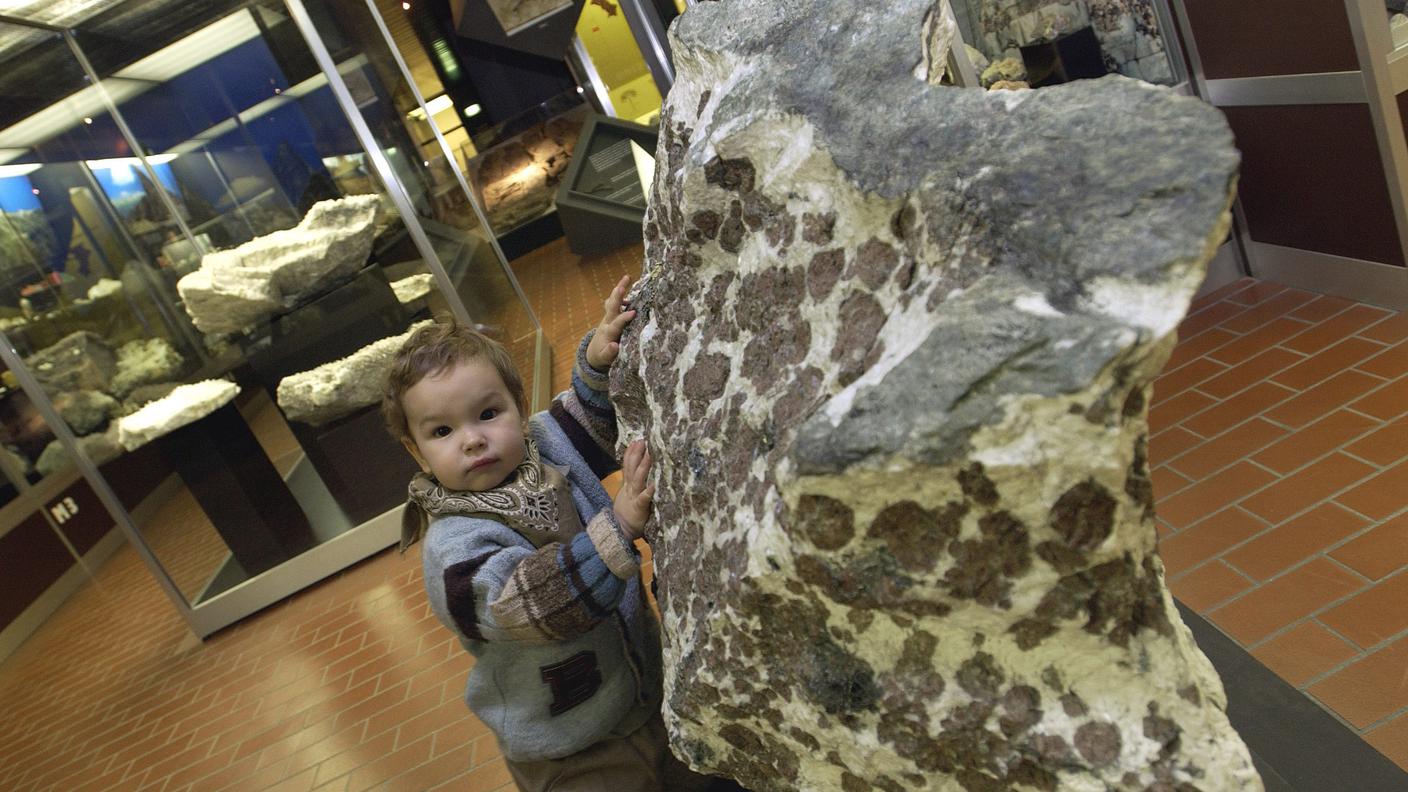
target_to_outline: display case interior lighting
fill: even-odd
[[[24,176],[43,166],[37,163],[31,163],[29,164],[7,165],[0,165],[0,179]]]
[[[259,36],[259,29],[249,10],[245,9],[208,25],[114,73],[117,77],[164,82],[172,79]]]
[[[127,0],[0,0],[0,14],[16,19],[61,27],[69,26],[97,15],[110,8]]]
[[[115,158],[84,161],[90,169],[99,170],[106,169],[111,170],[123,168],[141,167],[141,160],[135,157]],[[160,154],[147,157],[147,161],[152,165],[157,165],[169,163],[176,158],[177,154]]]
[[[109,99],[113,104],[119,104],[152,88],[150,83],[140,81],[109,78],[96,85],[86,87],[0,131],[0,149],[18,149],[22,152],[43,143],[81,123],[82,118],[106,113]],[[19,156],[0,152],[0,165]],[[105,90],[109,96],[106,101],[102,95]]]
[[[408,112],[406,116],[423,121],[426,117],[426,109],[433,116],[453,107],[453,100],[445,93],[427,101],[424,109],[417,107]]]

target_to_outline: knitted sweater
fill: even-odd
[[[466,507],[454,514],[455,492],[432,503],[421,495],[417,500],[432,513],[423,548],[424,579],[432,611],[476,658],[464,693],[468,706],[497,736],[505,757],[521,762],[568,756],[610,736],[630,734],[660,709],[661,677],[658,625],[645,600],[639,576],[640,558],[615,521],[611,501],[599,479],[614,470],[615,414],[606,394],[606,375],[585,363],[586,338],[578,351],[571,390],[558,395],[548,410],[529,418],[530,460],[535,445],[548,478],[557,480],[563,514],[544,530],[514,530],[507,522]],[[493,490],[484,495],[516,495]]]

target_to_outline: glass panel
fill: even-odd
[[[609,99],[612,116],[654,126],[661,108],[661,97],[647,65],[637,45],[624,12],[616,2],[605,0],[585,3],[575,30]]]
[[[1386,7],[1392,48],[1396,51],[1408,45],[1408,14],[1404,14],[1408,9],[1408,4],[1403,0],[1386,0]]]
[[[451,163],[441,155],[434,160],[413,161],[408,154],[415,154],[415,126],[424,122],[425,114],[418,105],[370,9],[363,3],[331,3],[326,0],[314,0],[304,4],[354,95],[360,95],[358,106],[380,149],[385,153],[408,190],[419,221],[456,289],[472,321],[505,343],[514,356],[530,394],[539,371],[546,377],[546,361],[537,360],[541,329],[518,292],[512,276],[490,239],[490,232],[481,226]],[[427,272],[409,237],[387,252],[389,265],[400,278]]]
[[[1161,84],[1172,84],[1175,80],[1166,37],[1161,30],[1154,0],[954,0],[952,7],[975,66],[985,87],[999,81],[1029,81],[1037,85],[1052,84],[1050,75],[1093,76],[1110,72]]]

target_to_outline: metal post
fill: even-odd
[[[672,57],[663,25],[651,4],[645,0],[619,0],[618,4],[622,9],[640,51],[662,97],[666,96],[674,80]]]

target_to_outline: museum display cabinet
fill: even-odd
[[[167,0],[101,0],[86,4],[18,3],[0,14],[0,330],[0,442],[0,656],[5,653],[126,537],[197,635],[206,635],[396,542],[411,459],[382,427],[376,404],[385,358],[410,328],[440,313],[474,324],[505,343],[522,371],[534,408],[545,405],[551,361],[543,336],[460,170],[429,166],[392,97],[422,99],[372,2],[332,3],[326,0],[184,3]],[[443,137],[436,137],[447,163],[455,160]]]
[[[654,168],[657,134],[654,128],[593,114],[582,129],[572,160],[557,191],[556,204],[569,249],[580,256],[601,253],[639,242]]]
[[[1408,155],[1404,127],[1408,112],[1408,50],[1394,45],[1395,28],[1400,41],[1407,30],[1393,19],[1404,7],[1398,0],[1290,0],[1280,3],[1224,3],[1211,0],[1172,0],[1197,93],[1224,111],[1243,157],[1235,215],[1250,274],[1294,286],[1400,310],[1408,307],[1408,202]],[[1266,35],[1266,13],[1279,19],[1276,35]]]

